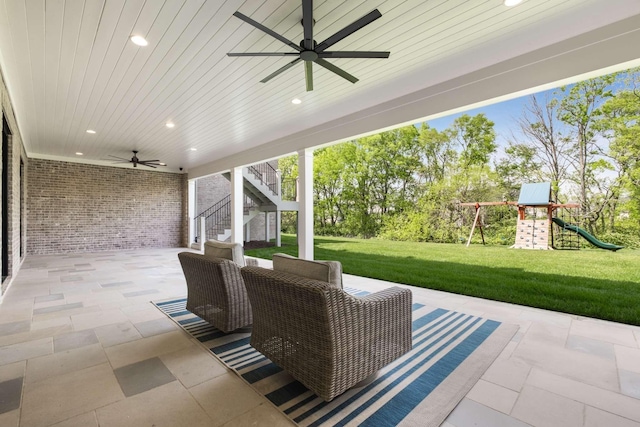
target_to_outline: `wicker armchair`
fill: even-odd
[[[241,270],[252,306],[254,318],[251,345],[323,399],[329,401],[373,374],[411,349],[412,345],[411,313],[412,295],[410,290],[395,287],[363,297],[355,297],[328,283],[304,278],[296,275],[255,267],[246,267]]]
[[[186,308],[222,331],[226,333],[252,324],[252,311],[238,264],[226,259],[216,258],[208,258],[200,254],[188,252],[180,252],[178,256],[186,279],[188,291]]]

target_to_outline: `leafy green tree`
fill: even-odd
[[[614,187],[615,192],[611,196],[611,206],[608,212],[608,227],[610,231],[615,231],[615,221],[620,212],[616,208],[620,207],[621,198],[626,194],[628,195],[628,217],[635,225],[636,233],[640,226],[640,89],[640,69],[630,70],[625,79],[625,89],[618,92],[603,105],[601,109],[603,117],[599,124],[599,130],[610,139],[609,146],[608,159],[615,165],[618,172],[616,179],[618,185]]]
[[[340,223],[345,217],[344,211],[347,201],[343,195],[344,181],[344,170],[354,148],[353,144],[347,143],[332,146],[315,151],[314,156],[314,210],[316,217],[315,223],[318,234],[341,234],[339,228]]]
[[[450,129],[451,139],[457,142],[460,148],[460,156],[461,166],[463,170],[467,170],[472,166],[482,166],[488,164],[491,156],[497,149],[496,138],[496,134],[494,128],[494,122],[490,121],[483,113],[472,116],[465,114],[457,118]]]
[[[433,184],[442,181],[453,168],[458,158],[458,154],[454,147],[454,143],[451,138],[451,132],[441,132],[436,129],[429,127],[428,123],[422,123],[419,133],[419,140],[424,152],[423,166],[420,170],[421,176],[421,181],[429,184]]]
[[[283,200],[293,201],[297,200],[298,163],[298,155],[292,155],[278,159],[278,170],[280,171],[281,181],[281,196]],[[289,233],[297,233],[297,212],[282,212],[281,220],[282,230]]]
[[[558,93],[563,96],[559,105],[558,112],[560,120],[570,127],[573,133],[572,162],[577,175],[575,179],[579,188],[579,201],[581,205],[581,213],[589,230],[594,231],[601,209],[594,209],[591,190],[597,185],[597,171],[603,164],[598,162],[598,155],[602,153],[601,148],[598,144],[599,129],[598,122],[602,119],[601,105],[613,96],[611,85],[616,81],[616,73],[579,82],[570,88],[561,87]]]
[[[459,201],[480,201],[493,196],[488,194],[487,188],[495,186],[495,175],[491,172],[489,162],[491,155],[496,151],[494,124],[482,114],[473,117],[464,115],[455,120],[451,128],[441,132],[431,128],[427,124],[422,125],[418,139],[421,143],[423,165],[419,169],[422,176],[420,190],[412,207],[394,216],[385,218],[381,232],[382,236],[393,239],[444,242],[458,241],[461,237],[460,232],[462,224],[468,222],[469,210],[460,210]]]
[[[515,200],[523,183],[532,182],[536,182],[544,180],[542,170],[542,163],[538,160],[537,148],[528,142],[518,143],[510,141],[505,149],[505,155],[495,163],[495,170],[504,189],[503,199],[508,200]]]

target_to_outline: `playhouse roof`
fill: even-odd
[[[518,201],[518,205],[537,206],[550,204],[551,192],[551,182],[546,182],[544,183],[528,183],[522,185]]]

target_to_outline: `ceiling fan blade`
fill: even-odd
[[[138,163],[158,163],[161,161],[157,160],[138,160]]]
[[[313,91],[313,75],[312,66],[313,62],[311,61],[305,61],[305,72],[306,90],[307,92],[312,91]]]
[[[277,33],[261,24],[257,22],[245,15],[237,11],[233,15],[266,33],[286,44],[298,51],[302,51],[302,48],[293,42],[289,40]]]
[[[358,80],[356,77],[350,74],[336,66],[321,58],[314,60],[317,64],[331,71],[349,81],[355,84]]]
[[[227,56],[232,57],[256,56],[294,56],[299,55],[299,52],[255,52],[251,53],[227,53]]]
[[[325,51],[318,54],[319,58],[388,58],[391,52],[375,51]]]
[[[265,83],[267,82],[278,75],[287,70],[297,63],[301,61],[301,58],[296,58],[296,59],[292,61],[284,66],[280,68],[273,73],[261,80],[261,83]]]
[[[380,12],[376,8],[373,11],[352,23],[328,38],[317,46],[318,47],[314,50],[318,53],[322,52],[334,44],[374,21],[382,16]]]
[[[304,32],[304,38],[303,45],[306,50],[314,50],[313,31],[313,0],[302,0],[302,5],[303,17],[302,21]]]
[[[122,161],[130,162],[130,159],[123,158],[116,156],[110,155],[108,156]],[[113,159],[109,159],[107,160],[111,160]]]

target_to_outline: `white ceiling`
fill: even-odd
[[[130,150],[137,149],[141,159],[161,159],[172,171],[182,166],[192,178],[237,165],[419,119],[463,106],[640,57],[638,44],[614,47],[639,37],[640,0],[527,0],[513,8],[504,7],[501,0],[320,0],[314,1],[315,39],[319,42],[377,7],[383,17],[333,46],[331,50],[391,50],[390,59],[334,59],[330,61],[361,79],[355,85],[320,67],[314,66],[314,92],[305,92],[303,65],[299,64],[264,85],[258,81],[293,59],[289,57],[227,58],[226,52],[291,51],[286,45],[231,15],[237,10],[297,43],[302,39],[300,0],[0,0],[0,65],[7,84],[27,153],[32,157],[99,163],[110,156],[130,157]],[[129,41],[131,34],[143,34],[150,43],[140,48]],[[304,102],[300,105],[290,104],[295,96]],[[167,120],[176,124],[172,130],[165,127]]]

